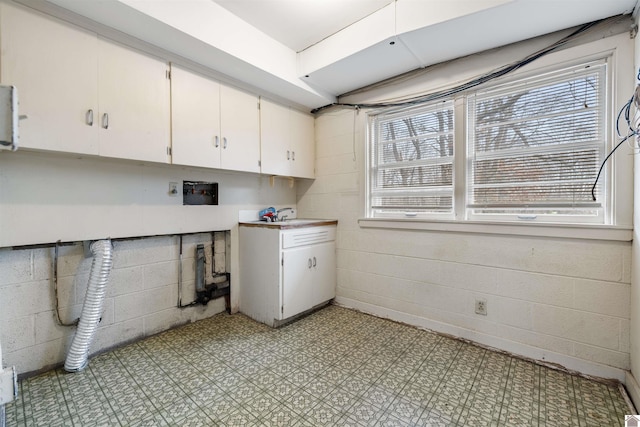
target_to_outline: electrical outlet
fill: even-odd
[[[176,182],[170,182],[169,185],[169,195],[173,197],[176,197],[178,194],[178,183]]]
[[[486,300],[481,299],[477,299],[475,302],[475,313],[481,315],[487,315],[487,304]]]

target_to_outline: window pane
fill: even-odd
[[[598,203],[594,204],[591,189],[601,163],[604,149],[604,114],[605,100],[604,84],[605,64],[578,67],[542,78],[531,78],[503,87],[493,89],[477,95],[469,104],[470,125],[468,187],[468,206],[476,209],[473,213],[479,213],[481,207],[492,212],[517,213],[520,206],[522,212],[532,212],[531,207],[563,207],[563,214],[567,214],[567,207],[573,207],[582,214],[585,207],[600,206],[602,197],[602,185],[597,190]],[[552,213],[554,209],[540,209],[539,212]]]
[[[453,155],[453,136],[450,134],[444,134],[435,137],[424,139],[415,139],[408,141],[399,140],[395,142],[382,144],[380,164],[386,164],[414,161],[424,159],[435,159]]]
[[[452,211],[454,126],[453,103],[450,101],[399,112],[378,115],[372,122],[372,133],[375,137],[372,149],[371,188],[371,206],[375,213],[392,213],[420,212],[424,213],[433,212]]]
[[[590,142],[596,140],[600,137],[599,130],[601,126],[599,122],[599,111],[593,108],[569,112],[560,116],[537,116],[501,124],[495,124],[485,127],[477,125],[474,144],[477,153],[492,152],[508,149],[519,148],[540,147],[571,142]],[[509,120],[508,112],[502,112],[505,116],[505,122]],[[519,111],[513,111],[515,115]]]
[[[381,184],[378,188],[388,189],[393,188],[409,188],[450,186],[452,183],[452,163],[438,165],[414,167],[387,169],[380,169],[378,173],[379,175],[378,180]]]
[[[388,212],[395,211],[403,213],[408,211],[425,210],[441,211],[449,209],[452,202],[452,195],[445,195],[439,196],[435,195],[433,196],[397,196],[375,197],[372,200],[372,208],[382,210]]]

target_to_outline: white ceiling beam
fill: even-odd
[[[312,87],[300,79],[296,72],[297,57],[295,52],[261,32],[210,0],[168,1],[124,0],[97,1],[75,0],[48,0],[49,2],[171,52],[251,86],[265,89],[266,94],[272,93],[279,97],[291,100],[295,103],[311,108],[333,102],[335,97]]]
[[[391,42],[396,37],[415,30],[431,27],[501,5],[515,0],[423,0],[419,1],[411,0],[398,0],[318,43],[299,53],[299,72],[301,76],[311,75],[324,68],[340,62],[349,62],[347,58],[361,53],[368,48],[373,48],[382,42]],[[439,39],[438,43],[445,42]]]

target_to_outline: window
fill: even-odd
[[[605,143],[605,62],[583,65],[539,78],[530,78],[474,94],[467,98],[468,125],[467,202],[468,216],[478,218],[484,215],[493,218],[515,216],[521,219],[535,219],[541,216],[557,221],[568,220],[575,222],[602,222],[604,188],[601,181],[595,192],[596,200],[592,199],[591,190],[604,155]]]
[[[398,112],[377,115],[373,121],[372,175],[371,208],[376,216],[402,215],[411,216],[427,213],[442,213],[451,214],[453,206],[454,115],[453,101],[449,101]]]
[[[369,173],[369,216],[375,218],[414,218],[513,221],[604,223],[609,189],[606,178],[601,178],[593,200],[591,190],[607,148],[607,75],[607,61],[603,59],[557,70],[552,70],[505,83],[486,86],[478,91],[461,94],[455,98],[396,111],[384,111],[370,116]]]

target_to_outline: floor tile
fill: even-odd
[[[234,412],[221,420],[221,424],[225,426],[232,427],[252,427],[261,425],[261,422],[254,416],[247,411],[243,409],[239,409]]]
[[[307,412],[305,413],[304,418],[311,423],[316,426],[334,426],[339,425],[339,420],[345,415],[339,411],[331,406],[327,404],[322,404],[322,403],[313,407]]]
[[[403,398],[398,398],[392,402],[385,412],[385,415],[393,417],[393,421],[397,420],[410,425],[417,423],[424,411],[424,406]]]
[[[324,397],[324,402],[329,405],[341,412],[347,412],[351,406],[352,406],[358,401],[358,397],[343,389],[338,388],[331,391],[328,395]]]
[[[370,426],[376,424],[378,420],[382,417],[385,411],[384,407],[377,406],[366,400],[358,400],[350,407],[348,413],[350,419],[361,425]]]
[[[169,425],[192,425],[191,420],[198,420],[198,423],[208,420],[208,417],[203,413],[195,402],[189,398],[185,398],[174,402],[170,405],[167,405],[159,411],[160,414]]]
[[[278,406],[271,412],[261,417],[260,421],[265,425],[276,427],[287,427],[292,426],[300,422],[301,420],[297,413],[291,409],[285,406]]]
[[[632,413],[617,384],[603,383],[565,373],[439,335],[335,306],[328,307],[279,329],[271,329],[244,316],[222,314],[169,331],[93,358],[87,369],[73,374],[54,370],[20,381],[20,399],[6,407],[8,426],[203,426],[472,426],[604,426],[623,425],[625,413]]]
[[[294,411],[301,416],[305,416],[309,411],[319,404],[320,404],[321,400],[314,396],[303,391],[298,390],[295,394],[292,395],[287,398],[282,400],[283,404]]]

